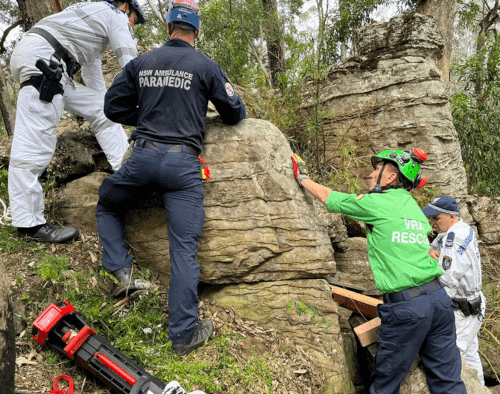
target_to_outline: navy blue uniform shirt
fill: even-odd
[[[117,76],[105,96],[104,110],[106,117],[115,122],[136,127],[131,139],[143,138],[152,141],[173,144],[185,144],[201,151],[205,135],[205,121],[209,99],[214,104],[225,124],[234,125],[246,117],[245,107],[239,96],[237,96],[222,69],[214,62],[195,50],[189,43],[180,39],[171,39],[162,47],[130,61]]]

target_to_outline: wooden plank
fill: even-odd
[[[376,309],[377,305],[384,303],[380,300],[351,291],[336,286],[332,286],[333,297],[335,302],[336,302],[341,306],[355,312],[359,313],[368,318],[373,318],[377,317],[376,313]]]
[[[354,331],[358,338],[362,347],[365,347],[372,344],[372,343],[376,342],[377,334],[380,328],[381,322],[380,318],[377,317],[359,326],[354,328]]]

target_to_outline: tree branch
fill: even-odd
[[[152,0],[148,0],[148,2],[151,8],[155,14],[159,19],[161,21],[165,22],[165,20],[161,13],[158,10]]]
[[[25,21],[22,19],[20,20],[19,20],[14,24],[6,29],[0,41],[0,54],[3,54],[6,50],[4,46],[4,44],[9,33],[18,26],[22,24]]]

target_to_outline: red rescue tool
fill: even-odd
[[[31,337],[41,345],[47,345],[58,352],[66,355],[78,365],[90,372],[113,391],[119,394],[162,394],[166,385],[158,379],[149,374],[137,364],[111,345],[105,338],[99,335],[91,328],[85,322],[76,312],[74,307],[66,300],[61,303],[52,303],[34,322]]]

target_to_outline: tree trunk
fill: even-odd
[[[63,0],[16,0],[19,6],[20,18],[16,24],[21,24],[24,31],[28,31],[36,22],[45,17],[53,14],[62,11],[63,7]],[[0,103],[0,109],[8,136],[12,136],[14,132],[14,112],[6,83],[4,69],[0,64],[0,92],[1,96]],[[12,25],[9,29],[13,29]]]
[[[12,136],[14,132],[15,115],[7,85],[3,66],[0,63],[0,97],[1,95],[0,105],[1,115],[2,115],[6,130],[8,136]]]
[[[273,86],[279,86],[278,73],[285,73],[284,54],[280,34],[280,26],[277,9],[277,4],[276,0],[262,0],[263,5],[267,16],[267,24],[265,30],[267,46],[269,66],[271,73],[272,82]]]
[[[62,0],[17,0],[17,1],[21,15],[21,19],[23,20],[23,29],[27,31],[37,22],[45,17],[61,11],[63,8],[62,4]]]
[[[450,68],[452,48],[452,42],[455,16],[457,11],[457,0],[420,0],[417,11],[434,19],[442,34],[445,44],[443,56],[439,61],[439,67],[443,74],[443,82],[446,86],[450,86]]]
[[[3,261],[0,261],[0,385],[2,394],[14,394],[15,360],[15,332],[13,320],[13,309],[10,301],[9,288],[9,282]]]
[[[479,23],[479,27],[480,29],[478,34],[477,45],[477,53],[479,53],[483,47],[485,43],[485,39],[488,34],[488,30],[497,23],[499,17],[498,13],[500,10],[500,4],[497,0],[492,8],[489,8],[487,14],[483,14],[483,19]]]
[[[479,54],[482,50],[486,43],[486,39],[492,31],[491,28],[495,26],[499,18],[498,12],[500,11],[500,5],[498,0],[497,0],[492,8],[489,8],[485,15],[483,12],[483,18],[479,23],[479,31],[476,46],[476,53]],[[478,102],[482,103],[484,99],[483,94],[484,93],[483,88],[479,81],[474,81],[475,88],[475,92]],[[484,1],[483,6],[483,10],[484,12],[484,5],[487,5]]]

